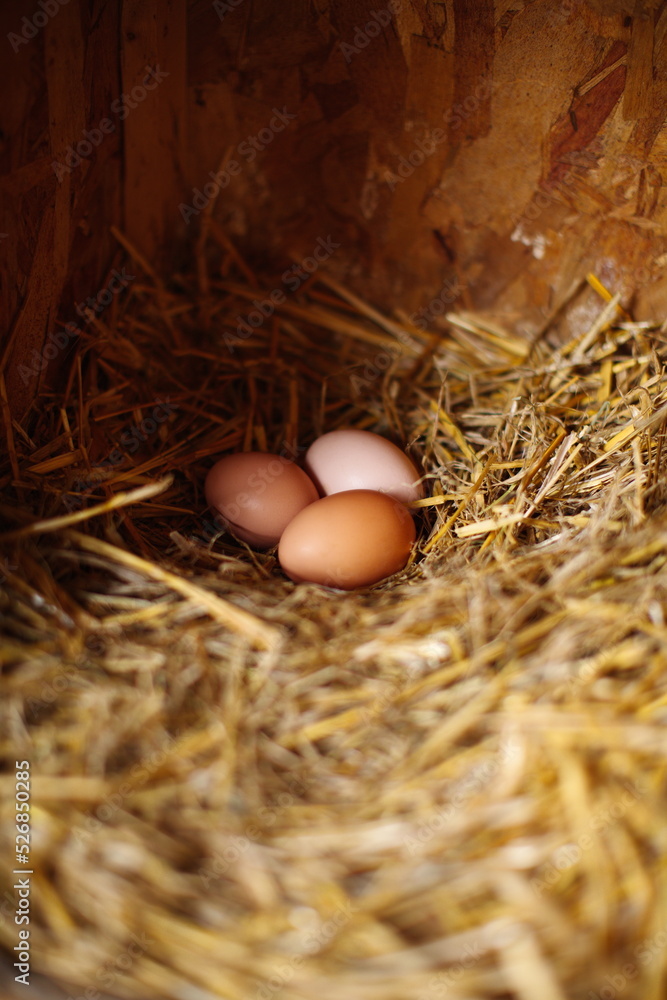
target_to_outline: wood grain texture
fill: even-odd
[[[164,262],[171,256],[168,240],[178,229],[178,206],[185,192],[184,178],[187,145],[186,100],[187,0],[127,0],[123,5],[121,32],[122,88],[127,97],[128,114],[124,120],[124,211],[126,232],[133,244],[154,263]],[[156,85],[158,76],[150,77],[151,70],[165,75]],[[147,80],[154,89],[144,90],[144,84]]]
[[[623,111],[626,119],[631,120],[648,117],[652,106],[654,22],[653,11],[644,10],[633,16],[630,40],[628,48],[628,79],[624,94]]]
[[[626,67],[622,62],[627,50],[621,42],[616,42],[609,50],[599,66],[592,71],[590,81],[583,81],[583,85],[574,94],[570,105],[552,127],[549,139],[550,161],[549,181],[556,183],[566,172],[574,154],[582,154],[595,140],[623,93],[626,80]],[[595,84],[588,88],[589,82]]]
[[[22,412],[29,406],[43,378],[47,360],[44,353],[46,331],[53,330],[60,297],[68,274],[71,219],[71,190],[70,173],[65,171],[60,181],[53,169],[53,163],[64,164],[68,144],[81,138],[86,121],[87,104],[82,87],[84,48],[79,12],[75,6],[63,8],[45,27],[43,40],[45,77],[48,106],[48,130],[52,169],[44,181],[44,199],[29,277],[21,305],[13,325],[7,376],[7,389],[10,400]],[[32,192],[23,191],[28,203],[33,200]],[[67,51],[67,58],[62,58],[63,51]]]
[[[120,173],[118,132],[110,133],[76,163],[76,146],[85,139],[84,130],[96,129],[118,91],[117,66],[117,24],[114,4],[90,12],[85,4],[72,0],[14,55],[12,63],[1,60],[2,89],[8,98],[2,102],[2,130],[8,138],[0,183],[0,203],[4,217],[0,229],[8,233],[0,265],[3,290],[0,307],[7,388],[13,412],[22,419],[42,385],[60,380],[68,353],[60,348],[54,358],[49,341],[59,322],[79,320],[73,305],[87,295],[96,294],[113,251],[108,229],[110,221],[118,221]],[[20,29],[22,16],[30,17],[35,9],[24,3],[21,10],[5,11],[6,23]]]
[[[332,20],[337,30],[350,77],[356,85],[360,101],[370,109],[378,126],[395,135],[401,130],[404,118],[408,71],[405,55],[398,38],[394,14],[389,5],[378,6],[373,0],[361,0],[355,4],[332,5]]]
[[[220,17],[205,0],[130,0],[118,5],[71,0],[43,31],[2,68],[13,94],[0,110],[9,145],[1,151],[0,201],[7,220],[0,229],[11,234],[0,246],[0,313],[5,331],[14,330],[14,352],[6,383],[22,413],[39,386],[17,382],[18,363],[40,352],[55,321],[75,318],[74,303],[100,289],[114,249],[108,225],[117,223],[150,261],[164,264],[198,232],[199,214],[186,226],[179,211],[230,156],[241,168],[215,198],[214,217],[228,236],[261,268],[309,254],[317,237],[330,235],[342,245],[326,265],[378,302],[423,307],[456,269],[469,303],[513,324],[518,316],[529,334],[578,268],[596,265],[624,290],[635,282],[642,254],[653,303],[663,280],[657,261],[665,250],[667,143],[665,128],[667,7],[651,0],[642,7],[580,0],[555,5],[546,0],[511,8],[484,0],[386,5],[348,0],[278,7],[270,0],[246,0]],[[91,155],[57,183],[51,163],[110,111],[114,101],[142,86],[148,67],[160,67],[166,74]],[[243,144],[267,127],[277,107],[297,117],[252,156]],[[428,138],[444,124],[446,136],[431,149]],[[28,5],[16,6],[17,15],[3,13],[8,30]],[[607,219],[613,220],[614,242],[603,236]],[[58,361],[39,378],[58,379]]]

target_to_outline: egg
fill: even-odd
[[[344,491],[363,489],[381,491],[405,503],[423,498],[423,487],[419,481],[419,474],[408,456],[390,441],[372,432],[355,429],[341,429],[324,434],[311,445],[305,456],[304,467],[318,488],[321,495],[326,496]]]
[[[413,518],[405,506],[388,495],[371,490],[353,490],[338,492],[318,500],[304,508],[286,527],[279,544],[278,558],[283,571],[295,582],[307,581],[346,590],[373,584],[401,570],[407,563],[416,534]]]
[[[205,494],[208,505],[220,512],[235,535],[258,548],[268,548],[278,542],[285,528],[300,511],[318,499],[317,489],[306,473],[286,457],[258,452],[244,452],[223,457],[210,469],[205,482]]]

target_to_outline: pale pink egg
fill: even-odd
[[[363,489],[375,490],[389,495],[405,503],[423,498],[423,491],[418,472],[409,457],[390,441],[372,432],[355,429],[341,429],[324,434],[311,445],[305,456],[304,466],[323,497],[343,491]]]

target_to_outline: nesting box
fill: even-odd
[[[664,786],[667,546],[664,499],[666,197],[664,193],[667,9],[663,3],[584,0],[505,2],[174,0],[96,4],[77,0],[11,1],[1,11],[4,79],[1,267],[2,536],[2,905],[0,927],[6,996],[30,984],[38,996],[158,998],[421,1000],[440,998],[665,996]],[[373,429],[409,451],[428,490],[414,510],[419,536],[406,570],[375,586],[347,592],[287,581],[272,550],[255,553],[206,508],[202,479],[217,456],[253,448],[300,459],[316,435],[340,427]]]

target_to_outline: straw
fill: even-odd
[[[667,527],[664,484],[667,346],[657,324],[634,323],[596,276],[579,275],[531,345],[475,312],[453,313],[427,333],[388,317],[340,279],[318,273],[247,334],[240,322],[281,283],[243,255],[211,217],[187,274],[159,276],[121,232],[114,233],[140,273],[114,315],[91,320],[63,361],[63,391],[41,391],[25,428],[12,421],[0,376],[6,455],[0,468],[2,615],[0,713],[8,769],[1,782],[6,803],[13,794],[14,760],[31,761],[32,965],[74,996],[103,987],[123,998],[262,1000],[416,1000],[602,996],[608,977],[626,976],[625,1000],[659,1000],[665,973],[665,772]],[[419,536],[407,568],[372,587],[348,594],[286,579],[272,550],[256,552],[237,540],[205,502],[202,481],[216,457],[247,447],[301,458],[317,434],[339,427],[365,427],[409,448],[428,495],[412,507]],[[586,328],[569,326],[568,304],[600,305]],[[16,944],[16,927],[4,920],[0,940],[7,956]],[[3,830],[5,859],[14,856],[13,811]],[[11,897],[14,878],[5,864],[0,889]]]

